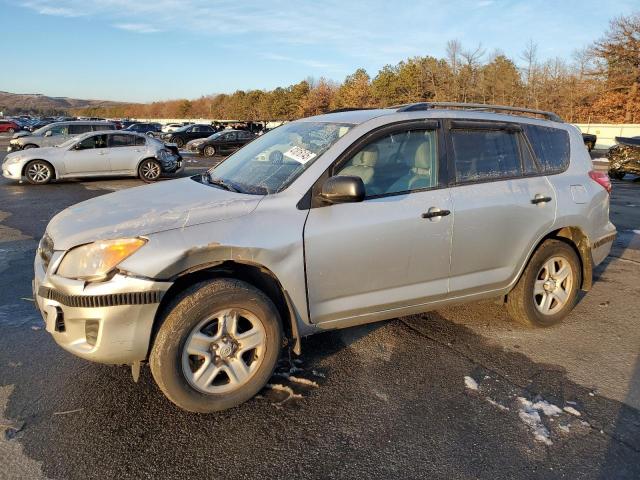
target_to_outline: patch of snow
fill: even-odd
[[[324,373],[316,371],[317,370],[312,370],[312,375],[313,375],[320,378],[324,378],[327,376]]]
[[[566,433],[569,433],[570,431],[569,425],[559,425],[558,428],[562,431]]]
[[[522,397],[518,397],[518,401],[520,402],[520,408],[518,414],[520,419],[529,427],[533,434],[535,440],[548,445],[552,445],[553,443],[550,438],[550,434],[548,430],[543,424],[538,410],[532,406],[535,404]]]
[[[563,411],[559,407],[544,400],[539,400],[530,406],[535,409],[543,412],[545,415],[550,417],[559,415]]]
[[[579,417],[581,416],[581,413],[574,408],[570,406],[566,406],[562,409],[566,412],[572,415]]]
[[[510,410],[509,409],[509,408],[497,402],[489,397],[485,397],[488,403],[497,407],[501,410],[506,411]]]
[[[291,375],[289,375],[289,380],[293,382],[297,383],[314,387],[319,387],[318,383],[317,383],[313,381],[302,377],[298,377]]]
[[[575,405],[573,406],[577,405],[577,402],[573,401],[566,401],[565,403],[569,404],[570,405]]]
[[[478,388],[478,384],[473,378],[469,376],[465,376],[464,379],[465,387],[471,390],[477,391],[479,387]]]
[[[287,393],[288,397],[283,400],[280,404],[284,403],[292,399],[299,399],[303,398],[301,394],[295,393],[292,388],[281,384],[267,384],[266,387],[273,390],[280,391]]]

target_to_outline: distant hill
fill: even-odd
[[[35,112],[56,112],[65,113],[73,109],[92,107],[111,107],[125,104],[122,102],[118,102],[102,100],[88,100],[63,97],[52,97],[41,94],[19,94],[0,91],[0,110],[6,113]]]

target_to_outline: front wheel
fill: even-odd
[[[273,372],[280,353],[282,334],[281,321],[276,307],[264,293],[245,282],[233,279],[219,279],[196,284],[179,296],[168,309],[150,354],[150,365],[153,376],[160,389],[172,402],[181,408],[192,412],[207,413],[234,407],[250,399],[265,386]]]
[[[578,291],[582,283],[581,265],[578,256],[573,248],[560,240],[547,240],[536,250],[515,287],[507,296],[507,310],[513,319],[528,326],[548,327],[559,323],[570,313],[577,301]]]
[[[214,147],[209,145],[203,149],[204,156],[208,157],[212,157],[215,155],[216,151]]]
[[[172,143],[175,143],[178,148],[182,148],[185,144],[185,142],[182,138],[178,137],[173,137],[171,140]]]
[[[156,181],[160,177],[161,173],[161,167],[158,161],[154,159],[145,159],[140,165],[138,171],[139,178],[145,182],[150,183]]]
[[[36,160],[29,162],[25,168],[25,175],[28,182],[32,184],[36,184],[40,185],[49,183],[52,179],[54,174],[52,166],[48,163],[42,160]]]

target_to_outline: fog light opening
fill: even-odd
[[[94,346],[96,345],[99,331],[99,320],[85,320],[85,335],[86,341],[89,345]]]

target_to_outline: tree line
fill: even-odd
[[[420,101],[443,101],[485,103],[525,107],[553,111],[569,122],[640,123],[640,11],[630,15],[613,19],[603,37],[589,46],[574,53],[571,59],[556,58],[540,61],[535,42],[529,43],[516,61],[498,50],[489,54],[481,45],[468,50],[457,39],[447,42],[446,57],[416,56],[382,68],[373,78],[363,69],[358,69],[339,84],[325,78],[304,80],[296,84],[271,90],[239,90],[233,93],[206,96],[193,100],[183,99],[142,104],[124,104],[119,106],[76,110],[75,114],[89,116],[145,118],[203,118],[253,121],[268,120],[289,120],[343,108],[382,107]]]

